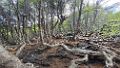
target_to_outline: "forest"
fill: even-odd
[[[0,68],[120,68],[120,0],[0,0]]]

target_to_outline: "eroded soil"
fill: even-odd
[[[28,44],[23,50],[20,56],[19,57],[23,63],[32,63],[38,68],[69,68],[70,64],[71,64],[71,60],[79,58],[82,58],[82,56],[78,55],[74,55],[73,53],[67,52],[64,48],[59,46],[57,47],[52,48],[45,46],[43,46],[39,44],[32,45]],[[105,64],[106,63],[102,60],[99,60],[99,57],[95,56],[97,57],[90,57],[89,62],[85,63],[79,64],[78,68],[104,68]],[[84,42],[76,41],[63,41],[60,39],[52,39],[51,44],[54,43],[54,44],[58,42],[62,42],[63,44],[63,42],[69,46],[70,47],[75,47],[78,45],[76,44],[82,43]],[[120,44],[119,42],[117,43],[110,43],[109,45],[105,45],[109,47],[110,46],[115,48],[119,50],[120,48]],[[119,67],[113,67],[116,68],[120,68],[120,65],[119,62],[117,66]]]

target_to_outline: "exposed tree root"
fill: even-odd
[[[70,64],[69,68],[77,68],[78,64],[76,64],[76,62],[80,62],[80,63],[89,61],[88,60],[88,54],[87,54],[83,57],[85,58],[79,59],[75,59],[71,61],[71,66]]]
[[[22,45],[17,49],[16,56],[19,57],[19,55],[26,45],[26,43],[25,43]]]
[[[70,48],[66,45],[62,43],[63,44],[48,45],[50,44],[44,43],[44,45],[51,47],[53,47],[62,46],[66,51],[71,52],[75,54],[78,54],[84,56],[84,58],[80,59],[76,59],[71,61],[71,66],[70,64],[69,68],[76,68],[77,66],[78,65],[74,63],[78,61],[82,62],[86,61],[87,62],[89,58],[88,59],[89,54],[91,56],[96,56],[103,57],[103,58],[105,62],[106,67],[109,68],[114,66],[114,62],[113,59],[115,59],[120,60],[117,56],[117,53],[112,50],[110,50],[110,48],[100,45],[96,44],[94,45],[93,43],[93,47],[96,46],[98,46],[98,50],[96,51],[88,49],[74,48]]]
[[[105,46],[102,50],[102,52],[105,58],[106,67],[110,68],[114,66],[113,58],[114,60],[114,58],[118,60],[119,60],[117,54],[116,52],[115,54],[115,52],[111,50],[106,47]]]
[[[24,65],[26,64],[21,63],[21,62],[18,58],[11,54],[7,51],[0,45],[0,68],[35,68],[35,67]]]

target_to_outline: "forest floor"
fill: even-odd
[[[84,57],[78,54],[75,54],[65,50],[63,47],[59,46],[55,47],[51,47],[43,45],[39,45],[41,44],[39,43],[36,44],[36,41],[32,41],[30,44],[26,44],[26,45],[20,54],[19,57],[23,63],[30,63],[35,64],[33,65],[37,67],[35,68],[70,68],[69,65],[70,67],[71,63],[72,60],[81,58]],[[58,43],[63,43],[67,45],[67,46],[71,48],[76,47],[84,47],[88,45],[88,41],[86,42],[85,40],[87,39],[79,40],[68,40],[62,39],[51,38],[47,39],[51,41],[47,42],[51,45],[54,45]],[[77,68],[103,68],[105,67],[105,63],[104,59],[101,59],[97,56],[89,56],[89,60],[88,62],[84,62],[79,64],[79,62],[75,62],[78,64]],[[115,48],[113,49],[119,50],[120,48],[120,42],[114,42],[110,41],[108,42],[104,42],[104,44],[103,46],[110,47]],[[16,51],[13,49],[15,48],[11,49],[9,47],[8,51],[14,54],[15,54]],[[117,65],[113,67],[116,68],[120,68],[120,61],[115,62],[117,63]],[[104,41],[100,42],[101,43],[103,43],[103,42]],[[84,46],[82,45],[80,44],[84,44]]]

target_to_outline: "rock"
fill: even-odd
[[[75,36],[75,34],[73,33],[68,33],[64,35],[64,38],[68,40],[74,40]]]
[[[120,37],[116,37],[115,39],[114,37],[114,41],[115,43],[120,42]]]

